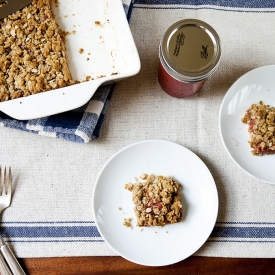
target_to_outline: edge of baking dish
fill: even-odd
[[[0,103],[0,110],[11,117],[20,120],[34,119],[56,114],[75,109],[82,106],[88,102],[97,90],[99,86],[116,82],[136,74],[140,71],[140,58],[128,23],[125,14],[121,0],[81,0],[81,6],[77,0],[71,0],[69,3],[65,0],[60,0],[58,4],[53,8],[56,19],[61,29],[68,32],[73,30],[74,34],[66,37],[66,49],[69,62],[69,66],[73,77],[84,80],[85,74],[93,75],[95,79],[70,86],[7,101]],[[80,55],[80,47],[84,48],[88,46],[92,48],[89,51],[89,58],[83,54]],[[85,61],[91,59],[92,66],[87,66]],[[95,28],[95,22],[100,22],[101,27]]]

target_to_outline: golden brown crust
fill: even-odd
[[[248,130],[250,134],[250,140],[249,142],[252,149],[253,147],[252,154],[257,155],[257,156],[267,154],[275,154],[275,108],[265,104],[264,105],[262,101],[258,104],[252,104],[250,108],[246,112],[243,118],[242,117],[242,122],[248,124],[249,126]]]
[[[170,177],[158,176],[150,175],[148,178],[143,175],[140,178],[145,180],[145,182],[137,182],[134,184],[126,184],[125,188],[133,192],[132,196],[135,207],[135,212],[137,219],[137,226],[163,226],[167,224],[178,223],[182,218],[182,206],[181,197],[179,191],[181,187],[179,183],[174,180]]]
[[[51,0],[34,0],[31,4],[1,20],[0,21],[0,101],[4,101],[20,97],[34,94],[74,84],[68,65],[65,49],[65,45],[63,37],[54,18],[51,8]]]

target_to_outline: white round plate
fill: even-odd
[[[104,166],[98,176],[94,190],[93,199],[93,213],[99,232],[106,242],[120,255],[130,261],[147,266],[163,266],[178,262],[188,257],[198,250],[206,241],[213,229],[218,214],[218,198],[216,186],[212,176],[205,164],[194,153],[182,146],[171,142],[158,140],[149,140],[136,143],[126,147],[114,155]],[[166,225],[162,227],[157,226],[140,228],[135,225],[136,221],[132,199],[132,193],[124,188],[125,184],[129,182],[135,183],[135,177],[139,177],[143,173],[156,175],[171,176],[183,186],[181,192],[183,207],[183,219],[180,223]],[[124,218],[133,218],[132,229],[123,225]]]
[[[219,123],[220,135],[224,146],[231,159],[244,171],[251,176],[267,183],[275,184],[275,171],[274,167],[275,159],[275,155],[256,156],[252,155],[250,146],[248,142],[249,138],[248,125],[241,122],[241,120],[248,108],[254,103],[259,103],[261,100],[265,104],[275,107],[275,65],[270,65],[257,68],[245,74],[234,83],[227,92],[221,104],[219,116]]]

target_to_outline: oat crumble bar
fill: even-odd
[[[242,117],[242,122],[249,125],[248,130],[250,135],[250,139],[249,144],[252,149],[252,154],[258,156],[266,154],[275,154],[275,108],[264,104],[261,100],[258,104],[252,104],[250,108],[246,112],[243,118]]]
[[[0,102],[30,95],[74,84],[68,65],[65,49],[65,39],[54,18],[51,8],[51,0],[34,0],[31,4],[1,20],[0,21]]]
[[[134,209],[137,219],[137,226],[141,227],[146,226],[163,226],[167,224],[178,223],[182,218],[182,208],[181,197],[179,193],[180,188],[181,188],[180,184],[170,177],[159,176],[155,177],[152,173],[150,176],[146,178],[145,182],[136,182],[130,189],[126,188],[131,191],[132,189],[132,199],[135,205]]]

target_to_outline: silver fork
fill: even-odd
[[[4,179],[2,182],[2,170],[0,165],[0,187],[2,190],[3,196],[3,198],[1,193],[0,200],[0,214],[4,209],[10,205],[11,197],[12,196],[8,196],[4,190],[4,185],[6,190],[6,182],[7,184],[6,177],[6,169],[5,167],[4,174]],[[1,274],[6,275],[12,275],[12,274],[1,252],[0,254],[0,264]]]
[[[11,167],[9,167],[9,171],[8,176],[7,178],[6,171],[6,167],[4,168],[3,179],[2,181],[2,168],[0,165],[0,180],[2,192],[0,198],[0,213],[6,208],[10,206],[11,198],[11,190],[12,180]]]
[[[12,178],[11,169],[9,166],[8,175],[7,175],[6,171],[6,167],[4,168],[3,179],[2,181],[2,169],[0,165],[0,185],[2,189],[2,192],[0,196],[0,214],[6,208],[10,206],[12,189],[11,187],[12,183]],[[0,235],[0,249],[9,267],[14,275],[25,275],[25,273],[20,265],[17,260],[15,256],[9,247],[4,241]],[[4,271],[6,270],[5,261],[0,260],[0,263],[4,269],[3,274],[5,275]],[[8,269],[6,275],[10,275],[11,273]]]

